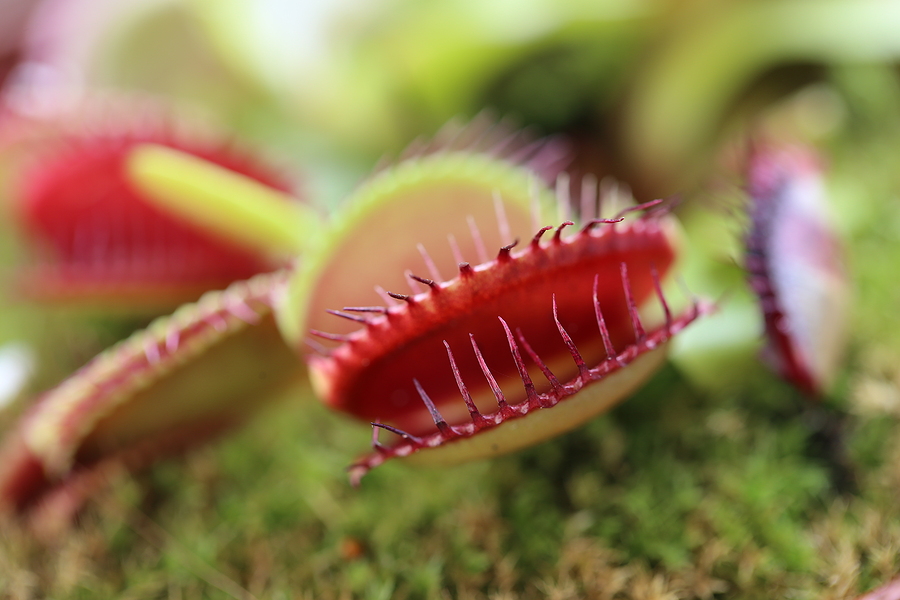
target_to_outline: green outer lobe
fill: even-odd
[[[24,442],[50,476],[61,477],[67,473],[75,460],[89,463],[129,445],[153,438],[165,439],[167,430],[185,423],[219,420],[225,414],[241,416],[257,408],[274,388],[285,385],[303,372],[290,349],[280,342],[271,312],[271,297],[286,275],[283,271],[240,282],[221,292],[210,292],[196,304],[184,306],[171,317],[163,317],[101,355],[44,397],[22,424]],[[255,313],[258,323],[250,326],[230,311],[239,302],[245,309],[240,314]],[[165,346],[173,330],[181,334],[172,352]]]
[[[458,269],[447,241],[447,233],[453,233],[465,260],[480,263],[465,217],[472,216],[478,226],[489,256],[518,237],[524,242],[534,234],[532,207],[536,196],[540,219],[549,222],[555,220],[549,208],[552,196],[527,169],[483,155],[459,152],[440,154],[409,160],[376,176],[357,191],[335,218],[325,242],[297,271],[290,281],[284,301],[277,311],[278,322],[284,336],[295,349],[301,347],[307,328],[322,329],[333,332],[349,332],[357,327],[328,315],[325,309],[339,309],[351,303],[372,305],[384,303],[373,290],[376,285],[401,294],[411,290],[404,269],[425,277],[431,277],[416,247],[417,242],[423,244],[444,278],[453,277]],[[496,192],[502,200],[513,240],[500,240],[493,198]]]

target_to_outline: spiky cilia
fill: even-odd
[[[611,406],[638,386],[663,359],[665,342],[709,307],[697,303],[675,318],[661,292],[660,277],[666,274],[675,256],[673,222],[667,211],[651,210],[634,219],[589,220],[574,236],[563,236],[568,221],[556,228],[549,242],[541,239],[551,227],[542,228],[524,248],[515,251],[516,243],[501,248],[496,258],[475,266],[461,261],[457,276],[449,280],[410,275],[424,290],[413,294],[388,293],[389,306],[355,306],[331,313],[363,323],[362,329],[346,334],[311,333],[341,344],[309,359],[311,377],[316,390],[330,405],[400,435],[400,441],[388,448],[373,440],[376,452],[352,467],[353,480],[390,457],[407,456],[427,449],[425,460],[451,462],[507,452],[541,441],[571,428]],[[664,315],[660,326],[646,329],[637,307],[654,294],[659,297]]]
[[[211,292],[195,304],[182,307],[171,318],[163,318],[103,354],[54,389],[43,395],[5,440],[5,448],[0,455],[0,508],[16,509],[44,530],[48,523],[67,524],[84,501],[116,470],[146,466],[166,454],[208,438],[210,434],[244,420],[245,416],[304,374],[302,363],[278,333],[273,312],[284,312],[282,287],[288,274],[282,272],[237,283],[223,292]],[[404,166],[375,178],[386,196],[375,195],[370,210],[359,222],[369,224],[373,213],[394,214],[400,195],[412,206],[434,211],[436,195],[453,199],[444,207],[451,216],[459,212],[458,191],[471,190],[468,207],[494,209],[492,198],[496,193],[529,207],[531,172],[517,163],[535,161],[545,175],[553,177],[558,155],[548,143],[533,143],[506,128],[481,125],[448,131],[452,153],[430,147],[405,161]],[[529,219],[528,208],[506,207],[507,229]],[[332,247],[318,248],[314,240],[304,245],[314,255],[333,257]],[[306,299],[302,294],[296,307],[303,315]],[[305,255],[299,265],[316,264]],[[203,178],[185,182],[203,187]],[[430,206],[421,206],[420,197],[433,201]],[[382,255],[389,269],[396,264]],[[358,263],[351,263],[354,274],[359,272]],[[335,228],[322,227],[334,237]],[[358,235],[349,242],[359,245]],[[328,272],[337,270],[331,261]]]

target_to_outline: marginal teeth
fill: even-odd
[[[425,443],[423,439],[400,429],[389,425],[378,422],[371,422],[370,424],[375,428],[383,429],[409,440],[417,444]],[[383,450],[383,446],[377,442],[377,435],[373,437],[373,444],[377,449],[380,445]]]
[[[424,390],[417,379],[413,379],[413,383],[419,395],[429,412],[437,428],[444,437],[456,436],[456,432],[449,426],[440,413],[434,403]]]
[[[462,379],[453,354],[447,341],[445,339],[443,343],[447,351],[453,374],[459,390],[462,396],[473,422],[478,425],[485,420],[479,411]]]
[[[483,335],[479,326],[474,324],[475,334],[469,334],[472,350],[487,386],[481,383],[470,391],[463,380],[464,376],[448,341],[443,340],[452,374],[472,423],[456,417],[462,407],[456,406],[450,424],[444,419],[435,401],[450,415],[449,409],[442,403],[447,399],[443,393],[432,400],[425,386],[438,385],[429,379],[423,381],[413,378],[412,382],[438,431],[425,435],[414,429],[421,438],[389,425],[374,422],[373,446],[379,452],[378,458],[364,464],[365,470],[395,456],[406,456],[420,450],[437,447],[452,439],[467,438],[538,409],[552,407],[576,393],[585,386],[629,365],[636,358],[663,343],[708,307],[695,304],[693,315],[681,315],[674,319],[663,293],[659,273],[653,263],[627,263],[619,262],[619,280],[614,276],[606,283],[611,289],[604,291],[600,286],[600,274],[595,274],[590,298],[599,334],[589,334],[590,339],[579,338],[578,345],[565,327],[584,334],[583,328],[575,329],[566,318],[570,308],[567,295],[544,288],[552,300],[552,316],[555,327],[577,369],[577,374],[562,381],[553,373],[538,352],[548,359],[565,359],[565,353],[556,357],[558,345],[553,339],[543,341],[554,346],[554,352],[540,343],[535,350],[528,342],[522,332],[498,315],[522,387],[513,392],[501,386],[488,364],[495,356],[483,352],[475,337]],[[654,201],[622,212],[613,219],[584,219],[581,230],[563,238],[564,229],[575,224],[568,220],[556,227],[543,227],[537,230],[526,249],[513,256],[512,252],[519,240],[500,248],[496,259],[476,267],[463,260],[458,261],[458,276],[459,280],[474,279],[467,286],[478,284],[481,276],[504,261],[535,261],[532,251],[550,255],[569,252],[569,246],[594,243],[592,229],[602,226],[612,227],[623,220],[626,212],[651,208],[661,203]],[[406,277],[417,291],[414,296],[378,289],[389,307],[367,306],[344,307],[342,311],[327,311],[337,316],[375,326],[383,321],[366,315],[358,316],[350,313],[372,313],[398,319],[398,332],[404,331],[399,326],[400,320],[408,318],[415,319],[415,310],[430,311],[432,298],[428,291],[452,295],[457,293],[456,282],[441,280],[433,261],[421,243],[418,250],[432,279],[406,271]],[[648,334],[643,325],[638,309],[635,292],[639,292],[642,302],[649,289],[647,268],[652,276],[652,285],[665,314],[665,327],[656,328]],[[608,316],[626,309],[635,340],[618,351],[611,335],[620,334],[629,337],[628,321],[621,323],[611,332],[601,309],[601,299],[611,303],[606,310]],[[487,409],[482,415],[473,397],[485,396],[489,388],[497,404],[497,409]],[[378,441],[378,432],[382,428],[404,438],[392,446],[384,447]],[[311,334],[331,340],[359,339],[373,332],[364,332],[347,336],[312,331]],[[469,219],[475,249],[479,255],[483,254],[483,241],[474,220]],[[466,298],[466,302],[477,308],[485,301],[481,297]],[[587,361],[599,360],[599,364],[588,365],[578,346],[583,350],[592,349]],[[535,382],[531,377],[539,370],[549,383]],[[590,317],[586,304],[574,324]],[[585,193],[595,201],[596,185],[595,181]],[[544,235],[553,229],[552,240],[544,245],[540,244]],[[633,290],[629,269],[642,285]],[[592,353],[601,340],[603,345],[598,358]],[[479,376],[467,372],[465,378],[473,377],[469,384],[475,384]],[[421,414],[421,407],[419,413],[400,423],[415,422]],[[599,272],[615,267],[614,263],[597,267]],[[582,216],[593,214],[590,207],[583,207]],[[499,380],[506,386],[507,369]],[[457,248],[451,236],[451,248]],[[526,353],[531,363],[523,360]],[[572,372],[571,363],[565,370]],[[580,280],[579,287],[588,282]],[[512,394],[508,399],[503,391]],[[510,383],[517,387],[513,378]]]
[[[527,406],[547,408],[555,404],[553,397],[560,397],[566,389],[525,339],[520,330],[516,329],[517,341],[508,324],[502,317],[498,317],[505,333],[510,350],[525,391]],[[559,319],[556,295],[552,296],[553,318],[559,333],[579,371],[579,381],[584,385],[596,378]],[[594,275],[592,301],[599,331],[604,347],[607,361],[613,362],[621,368],[625,364],[617,353],[601,310],[598,297],[599,275]],[[505,418],[517,411],[508,402],[485,360],[473,336],[469,336],[480,367],[500,407],[501,418]],[[645,341],[647,336],[640,319],[632,292],[626,264],[622,262],[620,269],[625,297],[636,338],[636,344]],[[478,423],[486,419],[478,410],[462,379],[453,354],[448,343],[444,341],[453,374],[473,422]],[[551,384],[554,394],[546,395],[538,394],[520,353],[519,343]],[[672,323],[671,313],[663,294],[655,267],[651,267],[657,294],[663,306],[666,316],[665,332],[669,335]],[[695,314],[700,309],[695,306]]]
[[[557,378],[532,348],[525,338],[520,329],[516,328],[516,334],[522,347],[532,360],[540,369],[551,385],[555,394],[559,395],[563,392],[564,388]]]
[[[372,428],[371,444],[372,448],[379,452],[381,454],[388,453],[390,448],[382,444],[379,439],[379,432],[381,428],[380,426],[381,424],[379,420],[375,422],[371,422]]]
[[[533,238],[531,242],[531,247],[536,250],[540,248],[540,240],[544,233],[554,228],[550,226],[546,226],[541,228],[540,228]]]
[[[326,309],[327,313],[352,321],[365,324],[367,324],[370,322],[366,318],[361,316],[350,314],[336,310],[330,309]]]
[[[672,316],[670,308],[662,291],[659,273],[654,263],[651,266],[651,272],[655,291],[663,309],[665,317],[665,331],[670,331],[672,323]]]
[[[501,416],[505,418],[514,412],[507,402],[495,378],[488,367],[480,350],[472,334],[470,334],[470,340],[478,362],[481,369],[495,397],[499,407]]]
[[[438,431],[426,436],[418,437],[398,428],[373,422],[372,445],[376,452],[349,468],[352,483],[356,486],[362,476],[388,459],[408,456],[419,451],[440,447],[456,439],[472,438],[482,431],[502,425],[507,420],[522,416],[538,408],[552,407],[562,400],[577,393],[579,386],[566,385],[556,392],[545,394],[536,394],[535,399],[512,406],[506,404],[506,408],[486,417],[480,414],[474,404],[466,387],[462,381],[455,360],[446,340],[444,343],[458,386],[472,417],[472,423],[452,426],[444,420],[417,380],[414,384],[432,416]],[[694,305],[693,314],[687,313],[680,316],[674,321],[670,330],[659,329],[654,331],[652,337],[630,346],[621,353],[623,361],[606,361],[605,366],[610,367],[591,371],[591,380],[601,380],[612,371],[625,367],[639,356],[669,340],[672,334],[678,332],[701,314],[713,309],[709,304],[699,302]],[[529,380],[515,341],[507,323],[500,319],[505,331],[522,380],[528,391]],[[387,430],[405,439],[391,446],[384,446],[378,440],[378,432],[381,428]],[[520,331],[516,330],[519,341],[541,368],[547,369],[527,345]],[[482,369],[489,381],[493,376],[481,359]],[[473,342],[473,348],[477,357],[483,358],[477,345]]]
[[[519,374],[526,392],[526,397],[530,406],[543,406],[541,398],[536,392],[535,387],[528,373],[520,354],[518,346],[506,322],[502,317],[498,317],[504,329],[512,356],[513,356]]]
[[[408,277],[413,280],[428,286],[434,291],[437,291],[439,288],[438,284],[434,280],[421,277],[411,273],[408,273]]]
[[[409,295],[391,292],[386,292],[388,296],[392,298],[397,300],[401,300],[409,304],[414,304],[415,300]]]
[[[640,319],[637,306],[634,299],[627,270],[627,266],[623,261],[620,266],[622,282],[627,304],[635,335],[636,341],[641,343],[646,337],[646,333]]]
[[[574,225],[573,221],[564,221],[561,225],[557,227],[554,233],[553,242],[555,244],[561,243],[561,236],[562,232],[565,227]]]
[[[310,329],[309,333],[314,336],[331,341],[342,342],[349,342],[351,339],[351,337],[347,335],[324,332],[318,330]]]
[[[460,275],[463,279],[471,276],[474,274],[474,270],[469,263],[465,262],[460,262],[458,265]]]
[[[635,212],[641,212],[643,217],[654,214],[648,210],[662,204],[665,201],[662,199],[658,199],[637,205],[629,206],[621,210],[614,218],[614,220],[621,220],[626,215]]]
[[[517,239],[507,246],[503,246],[500,250],[497,257],[497,263],[503,263],[511,261],[511,250],[518,244],[519,240]]]
[[[406,270],[404,273],[412,295],[416,295],[421,293],[424,291],[421,285],[419,280],[410,270]]]
[[[593,219],[585,223],[580,232],[583,235],[587,234],[594,228],[599,225],[604,224],[613,224],[621,222],[624,220],[624,216],[612,219]]]
[[[555,293],[552,298],[553,318],[559,332],[579,371],[579,375],[582,385],[589,381],[589,375],[588,368],[581,355],[578,351],[571,337],[564,328],[559,319]]]
[[[367,313],[388,314],[389,312],[387,308],[380,306],[365,306],[363,307],[343,307],[342,311],[354,312]]]
[[[398,304],[385,289],[380,286],[375,286],[375,290],[376,292],[388,306],[394,306]]]
[[[594,277],[593,288],[593,303],[598,326],[607,356],[608,361],[615,359],[618,363],[618,358],[616,354],[615,349],[612,343],[608,329],[601,311],[598,295],[599,273]]]

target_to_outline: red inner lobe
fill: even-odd
[[[579,373],[553,319],[552,301],[555,294],[560,320],[589,367],[595,367],[607,357],[595,316],[592,291],[595,275],[599,276],[598,301],[617,353],[635,341],[635,335],[623,289],[620,264],[626,263],[631,290],[638,305],[654,293],[653,268],[663,277],[675,255],[665,232],[653,221],[607,228],[589,235],[581,235],[536,251],[528,249],[505,264],[496,262],[467,279],[463,278],[410,308],[407,315],[389,317],[358,341],[337,352],[348,351],[348,360],[333,360],[331,404],[368,421],[380,420],[415,434],[431,432],[435,428],[412,382],[417,379],[451,425],[469,420],[442,341],[448,341],[463,379],[484,414],[496,412],[497,406],[473,350],[468,334],[473,334],[487,364],[511,405],[525,400],[525,392],[499,318],[503,317],[514,333],[518,327],[530,345],[564,385]],[[539,392],[547,392],[551,386],[520,345],[520,352]],[[477,395],[487,393],[480,402]]]
[[[166,136],[126,136],[119,137],[75,138],[61,142],[62,148],[43,157],[30,168],[22,179],[20,214],[41,258],[47,264],[40,264],[26,278],[26,286],[36,295],[65,293],[73,290],[122,286],[152,289],[156,286],[215,289],[270,269],[272,265],[263,258],[182,222],[147,203],[127,179],[124,164],[128,151],[139,143],[157,143],[188,152],[250,177],[276,189],[288,191],[290,186],[229,148],[192,148],[172,141]]]

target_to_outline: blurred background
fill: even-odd
[[[85,94],[111,90],[147,93],[201,109],[229,129],[305,163],[352,165],[365,174],[375,158],[396,153],[417,137],[429,137],[451,118],[467,119],[486,110],[536,128],[539,133],[566,132],[579,144],[578,166],[585,170],[615,174],[648,198],[686,192],[709,172],[711,159],[725,139],[750,135],[779,106],[783,133],[826,144],[842,136],[883,130],[896,108],[894,65],[898,44],[890,34],[898,8],[891,2],[665,2],[571,2],[479,3],[460,0],[425,3],[399,1],[315,3],[183,0],[7,2],[4,6],[3,51],[8,103],[20,110],[51,110],[46,104],[72,103]]]
[[[12,283],[28,244],[12,190],[30,148],[97,105],[117,107],[109,115],[134,115],[145,102],[194,118],[271,158],[291,180],[292,192],[328,213],[383,159],[394,157],[417,138],[428,139],[450,120],[509,119],[539,135],[562,134],[571,146],[573,180],[589,174],[627,184],[639,201],[678,196],[687,252],[683,274],[694,292],[727,299],[715,322],[678,348],[671,366],[634,401],[582,431],[519,456],[435,474],[388,467],[359,492],[347,489],[342,470],[364,446],[366,436],[303,402],[294,419],[264,420],[234,441],[119,485],[104,502],[119,518],[97,511],[52,560],[16,530],[1,534],[0,569],[9,568],[11,597],[144,597],[599,598],[754,597],[851,598],[897,574],[900,539],[897,418],[900,412],[900,289],[897,285],[900,104],[900,2],[889,0],[569,0],[308,1],[262,0],[0,0],[0,194],[4,219],[0,247],[7,275],[0,307],[0,401],[11,402],[6,421],[32,396],[150,317],[116,318],[23,301]],[[744,168],[749,148],[760,141],[804,145],[821,157],[833,226],[845,245],[854,301],[849,316],[827,315],[816,327],[846,318],[850,342],[824,406],[839,413],[859,485],[847,492],[830,479],[827,454],[815,450],[816,427],[805,423],[802,397],[757,366],[763,325],[741,265],[747,220]],[[46,560],[63,574],[46,578]]]

